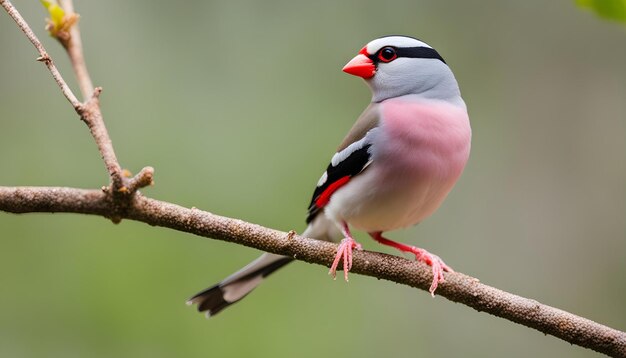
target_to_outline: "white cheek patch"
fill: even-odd
[[[375,54],[381,48],[385,46],[402,47],[423,47],[432,48],[431,46],[419,40],[413,38],[401,36],[390,36],[377,39],[372,41],[367,44],[367,52],[370,54]]]

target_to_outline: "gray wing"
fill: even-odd
[[[368,106],[355,123],[339,147],[337,152],[332,158],[330,163],[320,179],[314,192],[309,206],[306,222],[310,223],[329,201],[333,193],[342,186],[346,184],[352,178],[365,170],[371,161],[371,151],[369,150],[371,145],[369,133],[377,128],[379,124],[379,104],[372,103]]]

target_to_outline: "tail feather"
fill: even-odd
[[[197,304],[199,312],[206,312],[207,317],[215,315],[225,308],[242,299],[261,283],[264,278],[294,260],[288,257],[266,253],[239,271],[224,280],[218,284],[203,291],[190,298],[187,302],[188,305]]]
[[[199,312],[206,312],[207,317],[215,315],[227,307],[237,302],[242,299],[261,283],[263,279],[287,264],[294,260],[289,257],[267,253],[264,254],[240,270],[225,279],[221,282],[195,295],[186,302],[189,305],[197,304]],[[342,236],[339,228],[327,219],[325,215],[317,215],[301,236],[312,238],[316,238],[322,240],[335,241]]]
[[[195,297],[188,301],[188,304],[197,303],[199,312],[206,312],[207,316],[215,315],[222,310],[232,304],[228,302],[223,298],[223,292],[218,284],[212,287],[195,296]]]

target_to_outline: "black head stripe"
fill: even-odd
[[[445,60],[441,57],[437,51],[431,48],[427,47],[401,47],[395,48],[398,58],[402,57],[409,58],[418,58],[435,59],[439,60],[445,64]],[[379,62],[378,58],[377,53],[369,56],[375,63]]]
[[[425,47],[409,47],[407,48],[397,48],[396,50],[398,57],[419,58],[426,58],[437,59],[446,64],[445,60],[441,57],[437,51],[431,48]]]

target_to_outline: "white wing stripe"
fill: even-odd
[[[344,149],[333,156],[331,160],[331,164],[334,168],[351,155],[351,154],[369,144],[372,144],[379,131],[378,126],[368,131],[364,137],[358,141],[352,143]]]
[[[328,175],[326,171],[325,171],[320,178],[317,184],[317,187],[320,187],[325,184],[328,178]]]

